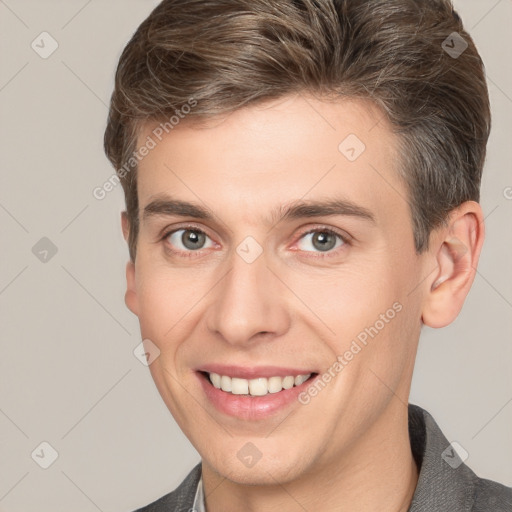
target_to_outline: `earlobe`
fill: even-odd
[[[424,324],[434,328],[444,327],[454,321],[460,312],[466,297],[474,280],[476,269],[484,238],[484,231],[483,216],[480,205],[473,201],[468,201],[453,211],[448,220],[448,225],[440,230],[431,249],[436,252],[435,258],[437,267],[425,284],[428,286],[422,312],[422,320]]]

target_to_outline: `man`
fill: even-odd
[[[167,407],[202,458],[178,489],[139,510],[150,511],[375,511],[512,511],[512,488],[475,476],[426,410],[407,404],[421,325],[439,328],[456,319],[472,284],[485,234],[478,192],[490,125],[489,103],[482,62],[472,41],[448,0],[211,0],[164,0],[139,27],[120,58],[105,139],[105,149],[123,184],[127,209],[121,221],[128,248],[126,305],[138,316],[152,376]]]

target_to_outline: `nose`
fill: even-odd
[[[281,335],[286,332],[290,325],[290,310],[286,303],[286,288],[276,275],[276,271],[269,268],[265,251],[255,260],[248,263],[234,250],[230,262],[230,269],[215,287],[211,302],[207,312],[206,324],[210,332],[222,337],[224,341],[232,345],[243,347],[251,346],[259,340],[267,340]]]

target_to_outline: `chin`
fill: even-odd
[[[301,477],[305,469],[295,458],[285,454],[280,459],[276,459],[275,455],[269,458],[262,454],[261,458],[251,466],[245,465],[239,459],[235,453],[233,458],[226,459],[225,455],[215,459],[213,465],[209,460],[208,463],[221,476],[235,483],[240,484],[257,486],[260,485],[269,486],[281,484],[285,484]]]

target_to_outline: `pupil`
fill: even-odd
[[[200,247],[204,241],[204,234],[192,230],[188,230],[183,233],[182,237],[182,241],[183,245],[189,249],[196,249]]]
[[[313,243],[316,248],[322,251],[327,251],[331,249],[335,246],[336,240],[333,234],[325,232],[316,233],[313,237]],[[319,243],[319,247],[314,244]]]

